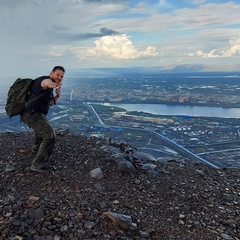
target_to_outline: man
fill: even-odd
[[[33,84],[30,90],[27,100],[30,100],[39,96],[36,100],[28,102],[30,103],[25,105],[25,111],[21,115],[21,120],[31,128],[34,130],[35,136],[34,144],[32,150],[35,155],[30,168],[32,171],[41,172],[47,172],[51,170],[47,163],[52,153],[55,143],[56,136],[54,131],[46,117],[50,106],[55,105],[59,99],[61,94],[61,83],[63,79],[65,73],[65,69],[61,66],[55,66],[50,73],[49,76],[42,76],[34,80]],[[55,94],[52,92],[55,87]]]

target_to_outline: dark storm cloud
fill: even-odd
[[[102,36],[111,35],[117,35],[121,34],[113,30],[106,28],[102,28],[101,27],[100,32],[102,35]]]
[[[97,38],[105,36],[118,35],[120,34],[116,31],[106,28],[101,28],[100,31],[100,33],[83,33],[74,35],[70,35],[73,37],[70,39],[68,40],[84,40],[93,38]]]
[[[57,29],[60,30],[59,27],[53,31],[48,31],[50,32],[46,33],[55,38],[57,37],[60,41],[67,41],[65,40],[72,41],[81,41],[89,39],[102,37],[104,36],[119,35],[120,33],[111,29],[105,28],[101,28],[99,33],[87,33],[73,34],[69,34],[62,31],[56,31]]]

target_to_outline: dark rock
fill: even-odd
[[[116,143],[110,139],[72,135],[63,130],[58,132],[56,143],[51,162],[56,167],[56,171],[48,174],[36,173],[28,170],[33,156],[29,156],[34,136],[31,132],[13,133],[1,133],[0,141],[0,239],[50,239],[54,240],[67,239],[111,240],[116,239],[151,239],[155,240],[192,239],[210,240],[215,239],[239,239],[240,229],[240,169],[214,169],[201,163],[196,164],[187,159],[182,160],[176,159],[161,161],[156,161],[148,156],[139,154],[137,149],[124,142]],[[128,173],[136,172],[133,176],[123,175],[118,163],[125,160],[130,168],[126,169]],[[92,178],[89,174],[92,170],[99,168],[103,171],[103,175],[100,179]],[[114,215],[115,219],[103,215],[104,212],[118,213],[120,215]],[[14,171],[5,171],[7,166],[14,166]],[[126,216],[124,218],[116,218],[120,216]],[[19,151],[23,149],[28,151]]]

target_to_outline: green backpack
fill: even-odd
[[[47,93],[45,92],[44,92],[37,96],[32,93],[35,97],[29,101],[27,103],[26,101],[27,97],[31,92],[30,90],[34,80],[29,78],[25,78],[25,79],[18,78],[13,84],[10,88],[8,92],[7,102],[5,108],[7,114],[10,118],[13,116],[21,114],[24,111],[26,103],[28,104],[33,101],[40,98],[41,97]]]
[[[33,82],[33,80],[29,78],[24,79],[18,78],[13,84],[10,88],[8,92],[7,102],[5,108],[7,115],[10,117],[20,114],[24,111],[25,106],[27,97],[30,92],[30,88]]]

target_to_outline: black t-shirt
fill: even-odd
[[[51,77],[47,76],[42,76],[40,77],[35,79],[31,88],[31,92],[28,96],[27,100],[30,100],[43,93],[44,92],[46,92],[43,96],[38,99],[35,100],[27,105],[25,111],[32,115],[36,112],[45,114],[46,116],[49,110],[49,104],[50,102],[53,98],[53,89],[49,89],[43,90],[41,86],[41,82],[45,79],[49,79]]]

